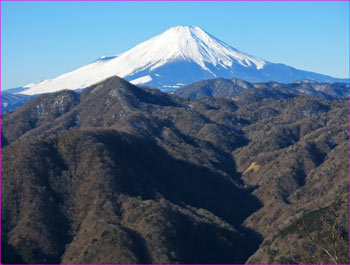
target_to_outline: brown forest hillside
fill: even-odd
[[[348,263],[348,135],[348,100],[323,100],[297,96],[279,100],[264,98],[241,97],[236,100],[207,97],[199,99],[180,98],[154,89],[137,87],[116,76],[85,89],[80,95],[69,90],[37,97],[15,110],[2,116],[1,140],[2,148],[2,217],[2,263],[253,263]]]

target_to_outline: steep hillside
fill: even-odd
[[[113,130],[80,130],[76,129],[44,139],[32,138],[25,141],[18,141],[3,149],[3,163],[7,165],[2,171],[3,179],[3,224],[7,241],[16,251],[17,256],[5,256],[5,261],[36,263],[198,263],[232,262],[241,263],[254,251],[255,245],[242,234],[237,217],[241,219],[253,210],[257,202],[248,192],[234,184],[229,178],[201,167],[174,158],[152,140],[120,133]],[[252,205],[251,211],[241,207],[242,202]]]

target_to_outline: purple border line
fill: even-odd
[[[1,20],[2,22],[1,15],[2,14],[1,9],[2,1],[0,1],[0,80],[2,80],[1,72],[2,74],[1,67],[1,56],[2,52],[1,45],[1,38],[2,34],[1,29]],[[0,202],[1,202],[1,181],[1,160],[2,162],[1,156],[2,148],[0,148]],[[0,262],[2,265],[2,245],[1,243],[0,250]],[[1,110],[0,113],[0,130],[1,132],[2,117]],[[0,107],[2,106],[1,103],[1,83],[0,86]],[[0,146],[2,146],[2,137],[0,137]],[[0,216],[2,216],[1,211],[1,206],[2,204],[0,203]],[[3,222],[0,222],[0,228],[1,228]],[[1,234],[2,229],[1,229],[0,230],[0,236],[2,239]]]
[[[349,172],[348,179],[349,181],[348,186],[349,190],[348,197],[348,217],[349,222],[348,226],[349,230],[348,231],[350,230],[350,210],[349,212],[350,204],[350,169],[350,143],[349,141],[348,164],[348,168]],[[348,100],[349,108],[349,122],[348,135],[349,137],[350,127],[350,100]],[[350,233],[348,233],[348,242],[350,246]],[[350,60],[349,62],[349,77],[350,75]],[[348,26],[350,25],[350,21],[348,21]],[[349,252],[349,261],[350,259],[350,250]],[[350,13],[350,5],[349,8],[348,12]],[[350,90],[349,92],[349,99],[350,97]],[[349,47],[349,53],[350,51],[350,45]],[[350,84],[350,79],[349,81],[349,86]]]
[[[169,2],[237,2],[235,1],[244,2],[281,2],[286,1],[291,2],[287,0],[247,0],[243,1],[235,0],[222,0],[218,1],[214,0],[193,0],[189,1],[185,0],[166,0]],[[1,56],[2,52],[1,45],[1,2],[50,2],[50,0],[37,0],[33,1],[27,0],[0,0],[0,81],[2,77],[1,74]],[[125,2],[125,0],[105,0],[101,1],[91,0],[54,0],[54,2]],[[331,0],[291,0],[294,2],[328,2]],[[127,0],[130,2],[165,2],[162,0]],[[348,167],[348,179],[350,184],[350,165],[349,167],[350,159],[350,142],[349,144],[348,160],[349,158]],[[350,186],[349,184],[348,205],[350,209]],[[348,134],[350,131],[350,100],[349,102],[349,129]],[[349,2],[349,0],[333,0],[331,1],[344,2]],[[1,130],[1,125],[2,115],[0,111],[0,132]],[[1,105],[1,83],[0,85],[0,107]],[[349,220],[349,229],[350,227],[350,211],[348,212]],[[0,148],[0,170],[1,168],[1,150]],[[0,189],[1,187],[1,169],[0,171]],[[0,258],[2,253],[2,245],[0,248]],[[0,206],[0,216],[1,214],[1,204]],[[349,234],[349,243],[350,241],[350,232]],[[349,14],[350,12],[350,5],[349,7]],[[349,253],[349,260],[350,258],[350,251]],[[349,53],[350,51],[350,45],[349,47]],[[350,69],[349,71],[349,77],[350,75]],[[349,92],[349,98],[350,96],[350,90]],[[0,231],[0,237],[1,235],[1,229]],[[1,261],[0,259],[0,264],[2,264]],[[217,265],[222,265],[220,264],[214,264]],[[51,265],[56,265],[55,263]],[[264,263],[260,265],[265,265]],[[349,66],[350,68],[350,61]],[[349,84],[350,86],[350,79]],[[1,145],[1,138],[0,143]],[[1,195],[1,189],[0,194]],[[0,200],[1,202],[1,196]],[[1,222],[0,225],[1,228]]]
[[[100,0],[47,0],[0,0],[0,2],[349,2],[350,0]]]

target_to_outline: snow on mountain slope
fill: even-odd
[[[64,89],[82,89],[107,78],[116,75],[134,83],[156,87],[165,90],[173,90],[182,86],[199,80],[220,77],[230,78],[234,77],[252,81],[265,81],[272,80],[285,82],[286,76],[292,81],[300,79],[310,79],[318,81],[326,80],[318,80],[312,75],[304,75],[302,71],[280,64],[273,64],[235,49],[214,37],[198,27],[194,26],[177,26],[171,28],[159,35],[152,38],[117,56],[103,56],[92,63],[53,79],[49,79],[38,83],[33,83],[23,87],[27,89],[19,93],[30,95],[57,91]]]

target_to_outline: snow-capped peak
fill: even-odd
[[[150,67],[152,71],[170,61],[174,61],[180,59],[184,59],[189,61],[193,61],[205,69],[210,70],[206,68],[206,63],[212,64],[215,66],[220,65],[224,67],[224,68],[231,67],[234,62],[236,62],[244,66],[250,67],[253,66],[259,69],[263,68],[265,61],[262,60],[239,51],[222,42],[209,34],[197,26],[176,26],[167,30],[161,34],[146,41],[138,45],[132,49],[126,52],[122,55],[129,59],[135,59],[133,62],[134,65],[138,64],[143,66]],[[136,53],[140,56],[135,56]]]
[[[226,68],[232,66],[233,62],[237,62],[242,65],[247,67],[254,66],[258,69],[262,68],[266,62],[260,59],[239,51],[222,42],[200,28],[196,26],[177,26],[169,29],[163,33],[142,44],[149,45],[157,52],[162,51],[161,57],[165,60],[168,59],[182,58],[183,59],[192,60],[204,68],[206,62],[214,65],[215,66],[220,65]],[[159,65],[155,65],[156,68]]]
[[[252,82],[267,81],[271,80],[283,82],[290,80],[304,79],[327,80],[332,78],[308,72],[300,71],[282,64],[273,64],[235,49],[196,26],[176,26],[169,29],[157,36],[143,42],[131,49],[115,56],[104,56],[89,64],[71,72],[62,75],[53,79],[48,79],[37,83],[33,83],[23,86],[27,89],[19,93],[30,95],[53,92],[64,89],[82,89],[112,76],[119,76],[135,84],[141,84],[156,87],[165,90],[172,90],[196,81],[218,77],[243,79]]]
[[[226,69],[232,67],[234,63],[247,67],[253,67],[257,69],[263,68],[265,61],[247,54],[239,51],[222,42],[209,34],[200,28],[195,26],[176,26],[167,30],[161,34],[141,43],[133,48],[117,56],[102,56],[92,63],[53,79],[49,79],[38,83],[32,83],[24,86],[27,90],[20,92],[28,95],[57,91],[63,89],[81,89],[114,75],[132,80],[138,84],[152,81],[152,76],[146,74],[142,76],[138,76],[137,74],[146,70],[150,72],[170,62],[175,62],[181,60],[193,62],[199,66],[204,70],[210,73],[213,78],[217,76],[206,66],[209,64],[215,67],[220,66]]]

